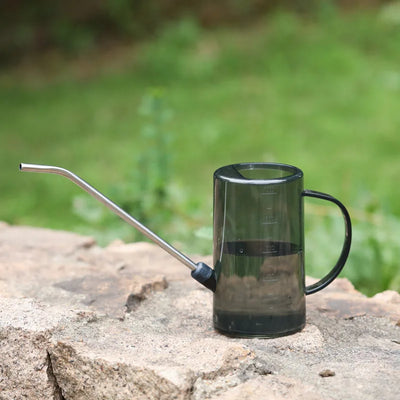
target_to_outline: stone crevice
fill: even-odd
[[[48,379],[50,383],[53,388],[53,400],[66,400],[62,393],[62,390],[58,383],[56,375],[55,375],[52,363],[51,357],[49,351],[47,351],[47,373]]]

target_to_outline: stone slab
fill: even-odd
[[[118,241],[102,249],[90,238],[66,232],[0,224],[0,399],[159,399],[261,399],[399,399],[400,363],[400,294],[388,291],[369,299],[355,290],[349,281],[340,278],[324,290],[307,298],[307,324],[303,332],[275,339],[247,339],[229,338],[214,331],[212,327],[212,294],[190,278],[188,270],[156,246],[146,243],[124,244]]]

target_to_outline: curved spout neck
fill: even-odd
[[[102,203],[114,213],[131,225],[137,229],[147,237],[181,262],[193,271],[196,269],[197,265],[191,260],[157,235],[144,225],[122,209],[92,186],[82,179],[70,171],[61,167],[44,165],[30,164],[20,163],[20,171],[57,174],[66,177],[84,190],[96,199]]]
[[[216,280],[214,270],[202,262],[196,263],[161,238],[144,225],[122,209],[96,189],[78,176],[66,169],[60,167],[54,166],[31,164],[22,163],[18,166],[21,171],[57,174],[67,178],[80,187],[96,199],[102,203],[114,213],[138,230],[155,243],[190,269],[192,277],[209,289],[215,292],[216,288]]]

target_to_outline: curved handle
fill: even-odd
[[[305,294],[307,295],[312,294],[326,287],[338,276],[342,269],[348,257],[351,245],[352,235],[352,230],[350,216],[346,208],[340,201],[333,197],[327,194],[315,191],[309,190],[304,190],[301,195],[311,197],[318,198],[329,201],[337,205],[340,209],[343,215],[345,223],[345,238],[341,254],[336,264],[330,272],[323,278],[317,282],[311,285],[305,287]]]

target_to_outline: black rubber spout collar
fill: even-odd
[[[200,283],[207,288],[214,292],[216,291],[216,279],[214,270],[204,263],[200,262],[195,265],[197,265],[196,269],[191,272],[191,276]]]

